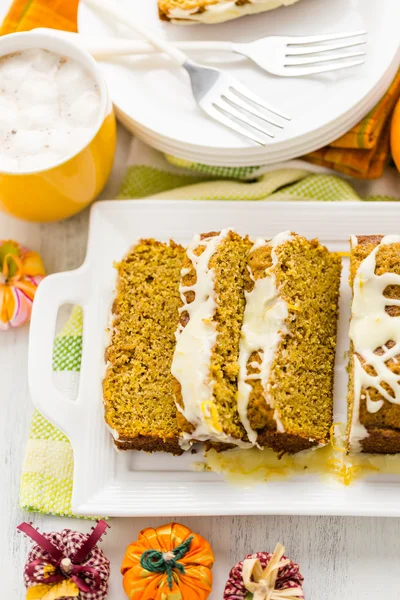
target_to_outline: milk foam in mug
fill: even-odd
[[[66,40],[61,40],[52,34],[30,32],[7,35],[0,39],[0,207],[14,215],[31,220],[46,221],[68,217],[87,206],[102,189],[110,173],[115,149],[115,120],[104,81],[95,62],[88,53]]]
[[[100,94],[95,81],[88,70],[77,61],[47,50],[36,48],[10,54],[0,58],[0,169],[14,172],[42,170],[54,166],[61,160],[71,156],[90,141],[100,110]]]

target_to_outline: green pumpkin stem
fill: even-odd
[[[11,240],[7,240],[0,247],[0,271],[3,271],[4,261],[8,254],[8,261],[9,273],[8,277],[13,277],[16,273],[18,271],[18,267],[15,261],[11,259],[10,255],[18,257],[19,255],[19,249],[17,244]]]

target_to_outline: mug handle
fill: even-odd
[[[90,279],[86,269],[82,267],[77,270],[48,276],[42,280],[37,290],[33,304],[30,328],[29,343],[28,370],[29,387],[34,405],[41,414],[64,433],[70,439],[78,429],[77,425],[78,419],[82,419],[82,408],[79,397],[79,392],[76,400],[71,400],[64,396],[55,386],[53,382],[53,376],[52,361],[56,322],[59,308],[64,304],[78,304],[84,307]]]

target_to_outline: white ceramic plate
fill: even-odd
[[[244,41],[275,33],[298,35],[360,29],[368,29],[368,59],[364,66],[311,78],[286,79],[270,76],[254,66],[249,61],[224,55],[226,62],[217,63],[240,78],[256,92],[293,116],[293,120],[265,149],[252,146],[240,136],[204,116],[193,100],[184,72],[163,56],[139,57],[102,63],[115,105],[147,131],[177,143],[183,152],[191,149],[197,153],[223,155],[230,152],[237,158],[247,149],[264,162],[274,154],[299,143],[307,142],[301,152],[315,149],[314,139],[322,131],[328,132],[323,143],[328,143],[341,133],[341,120],[347,121],[355,107],[372,93],[385,73],[392,68],[392,76],[397,68],[398,38],[398,24],[400,17],[400,3],[396,0],[351,0],[337,0],[329,3],[325,0],[301,0],[293,6],[215,26],[198,25],[189,27],[160,23],[157,16],[156,0],[117,0],[120,7],[171,40],[198,39],[212,39]],[[81,3],[79,15],[79,28],[83,33],[91,34],[130,36],[131,32],[123,27],[119,27]],[[371,101],[365,108],[367,112],[375,102]]]
[[[400,516],[400,477],[381,474],[356,482],[349,487],[322,482],[318,476],[306,475],[279,482],[269,482],[253,487],[230,486],[214,473],[192,471],[193,456],[189,453],[179,457],[138,452],[117,453],[103,419],[101,380],[104,372],[104,331],[109,315],[115,278],[112,262],[120,258],[138,237],[150,237],[187,243],[194,232],[216,230],[228,226],[253,236],[272,236],[281,230],[292,229],[308,237],[317,236],[334,251],[348,251],[348,237],[354,233],[398,233],[398,206],[388,203],[295,203],[162,201],[99,202],[92,207],[87,258],[79,270],[48,276],[40,286],[35,300],[30,331],[29,378],[33,401],[40,412],[68,436],[73,446],[75,463],[72,508],[75,513],[84,515],[103,514],[112,516],[189,515],[294,514]],[[78,302],[84,309],[83,353],[78,398],[74,401],[68,400],[53,386],[51,361],[55,322],[59,305]],[[347,379],[344,354],[348,344],[348,326],[350,295],[345,264],[342,281],[335,389],[335,417],[345,420]]]
[[[327,139],[336,139],[351,128],[353,124],[359,122],[366,113],[366,107],[376,104],[389,86],[393,78],[393,73],[391,68],[382,79],[382,85],[378,86],[371,96],[363,100],[346,121],[342,121],[341,129],[333,128],[334,134],[330,131],[320,131],[318,137],[314,137],[314,144],[311,148],[309,143],[292,144],[282,151],[269,153],[262,157],[258,156],[255,149],[248,149],[235,159],[231,152],[217,156],[211,152],[203,153],[182,148],[178,143],[164,139],[143,128],[139,124],[132,121],[128,116],[117,109],[119,120],[132,132],[149,145],[162,152],[194,162],[217,166],[238,167],[272,164],[301,156],[325,145]]]
[[[369,107],[374,105],[380,100],[392,81],[397,70],[398,66],[396,60],[391,67],[384,74],[379,83],[369,95],[350,111],[346,119],[340,120],[340,129],[336,122],[329,125],[318,132],[318,136],[312,137],[316,148],[320,147],[326,143],[326,139],[337,138],[351,128],[352,124],[359,122],[368,111]],[[155,134],[150,130],[133,121],[129,116],[122,112],[117,107],[117,112],[120,119],[128,128],[134,129],[136,134],[143,138],[145,136],[150,140],[160,145],[166,151],[182,151],[183,146],[174,140],[170,140]],[[287,160],[289,155],[293,158],[293,153],[296,152],[296,156],[307,152],[309,147],[309,139],[301,140],[296,143],[293,141],[290,145],[279,151],[274,152],[265,158],[272,158],[274,162],[277,160]],[[259,158],[259,150],[257,146],[246,150],[245,155],[241,154],[239,160],[254,161],[254,158]],[[202,155],[198,151],[185,148],[185,156],[210,157],[214,158],[214,154],[211,149]],[[235,150],[226,150],[224,154],[219,156],[224,160],[237,160]]]

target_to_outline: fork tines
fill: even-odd
[[[288,39],[286,46],[285,62],[284,67],[299,67],[300,69],[296,69],[296,74],[315,74],[343,68],[346,66],[355,66],[363,63],[365,60],[349,60],[357,57],[361,57],[365,55],[365,50],[361,49],[347,53],[337,53],[336,50],[342,50],[366,44],[366,40],[359,37],[366,35],[367,31],[356,31],[354,32],[294,37]],[[329,43],[334,40],[344,40],[339,42]],[[301,73],[301,67],[306,67],[303,73]],[[336,63],[326,64],[334,60]]]
[[[212,104],[213,109],[218,113],[218,117],[214,112],[213,116],[226,125],[257,143],[261,145],[266,145],[267,139],[257,134],[261,133],[268,138],[275,138],[272,128],[265,127],[265,123],[283,130],[285,121],[290,121],[291,117],[280,111],[253,93],[238,82],[231,82],[224,93],[217,99]],[[269,113],[281,118],[282,122],[278,119],[271,116]]]
[[[359,31],[347,32],[332,34],[310,35],[306,36],[294,36],[290,38],[289,45],[295,45],[315,43],[330,41],[339,39],[343,39],[356,37],[366,35],[368,31],[362,30]]]

